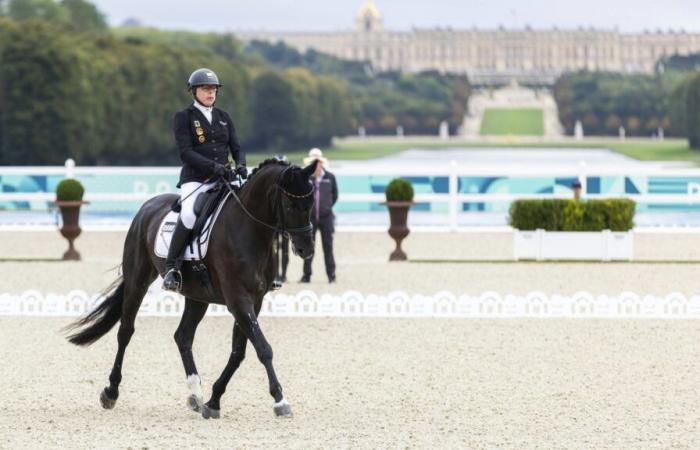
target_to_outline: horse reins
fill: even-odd
[[[313,230],[311,223],[303,227],[285,228],[284,223],[284,218],[283,209],[281,206],[281,198],[282,192],[290,198],[301,199],[306,198],[314,194],[315,188],[311,185],[311,189],[308,193],[301,195],[297,195],[287,192],[281,185],[281,180],[285,173],[293,167],[291,165],[278,174],[276,182],[277,196],[275,203],[275,212],[278,217],[278,225],[271,225],[257,218],[251,213],[250,213],[234,190],[226,180],[224,184],[247,216],[254,221],[278,233],[293,234],[299,234],[309,232]]]

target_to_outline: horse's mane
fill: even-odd
[[[263,161],[255,168],[252,171],[248,176],[247,181],[243,184],[241,193],[248,191],[247,187],[252,185],[252,182],[261,176],[262,174],[261,170],[266,167],[279,166],[286,167],[290,166],[290,163],[285,161],[281,161],[275,158],[268,158]]]
[[[282,161],[275,158],[268,158],[260,163],[249,175],[247,181],[243,186],[242,190],[246,192],[246,187],[251,186],[256,179],[262,176],[265,171],[263,169],[269,167],[288,168],[292,165],[287,161]],[[289,181],[298,184],[294,187],[289,186],[285,188],[290,190],[295,194],[299,187],[299,194],[306,192],[306,186],[302,186],[300,180],[306,180],[306,178],[300,175],[295,173]]]
[[[291,164],[287,161],[282,161],[278,159],[274,158],[268,158],[263,161],[255,168],[253,170],[249,176],[247,181],[251,181],[259,171],[263,168],[267,166],[274,165],[288,166]]]

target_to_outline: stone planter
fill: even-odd
[[[68,240],[69,246],[68,250],[63,255],[62,260],[80,260],[81,256],[74,246],[74,241],[80,234],[82,230],[79,225],[79,217],[80,207],[89,202],[81,201],[56,201],[56,204],[59,208],[62,218],[62,226],[60,230],[61,235]]]
[[[514,230],[514,260],[524,259],[535,260],[599,260],[604,261],[621,260],[632,261],[634,252],[634,245],[633,232],[613,232],[609,230],[605,230],[598,232],[553,232],[540,229],[533,231]]]
[[[390,227],[388,231],[389,235],[393,238],[396,244],[396,248],[390,255],[389,261],[403,261],[407,260],[407,255],[401,248],[401,243],[405,237],[407,237],[410,232],[407,226],[407,216],[412,202],[387,202],[382,204],[384,204],[388,207],[390,216]]]

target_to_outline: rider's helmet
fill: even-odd
[[[212,70],[205,68],[201,68],[194,71],[190,76],[187,83],[188,91],[194,94],[193,89],[198,86],[209,85],[213,85],[218,87],[222,86],[219,81],[218,77]]]

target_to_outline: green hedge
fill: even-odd
[[[388,202],[395,201],[405,201],[409,202],[413,201],[414,191],[411,183],[403,178],[394,178],[387,186],[385,190],[386,199]]]
[[[62,179],[58,184],[56,190],[56,197],[57,201],[78,201],[82,200],[84,193],[84,188],[81,183],[77,180],[73,179]]]
[[[510,223],[512,227],[521,230],[528,230],[543,229],[547,231],[600,231],[606,229],[613,231],[628,231],[634,227],[635,202],[631,200],[625,199],[616,199],[577,201],[573,199],[554,199],[552,200],[518,200],[512,203],[510,209]]]

